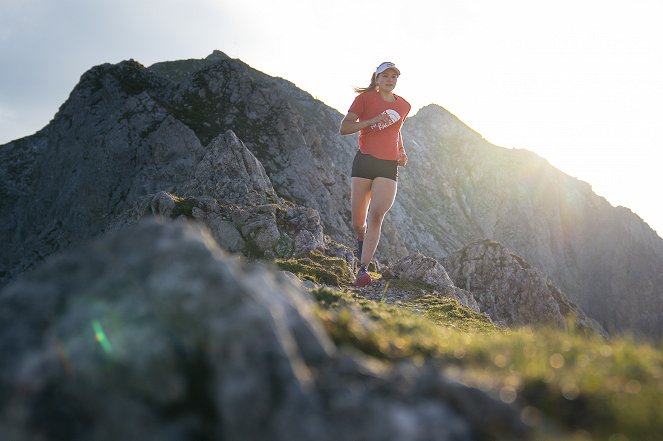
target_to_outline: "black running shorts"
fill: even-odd
[[[363,154],[360,150],[358,150],[353,162],[351,177],[359,177],[373,180],[378,177],[382,177],[397,181],[398,175],[398,164],[396,160],[385,160],[379,159],[367,154]]]

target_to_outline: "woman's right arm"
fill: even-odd
[[[368,120],[361,121],[357,121],[359,115],[349,112],[342,121],[340,127],[339,131],[341,135],[347,135],[355,133],[362,129],[370,126],[377,123],[382,122],[386,124],[390,122],[390,117],[386,114],[383,113],[372,118]]]

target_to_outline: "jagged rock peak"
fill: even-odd
[[[274,202],[282,205],[280,199],[276,194],[262,164],[257,159],[246,147],[233,131],[229,130],[214,138],[206,148],[202,160],[197,164],[193,173],[193,178],[184,191],[189,194],[209,196],[221,201],[234,204],[257,205]]]
[[[416,127],[425,127],[429,130],[432,130],[439,135],[447,137],[451,136],[460,136],[478,139],[483,139],[483,137],[464,123],[456,116],[443,107],[437,104],[430,104],[420,109],[409,121],[414,122]]]
[[[219,50],[214,50],[211,54],[206,57],[205,59],[211,61],[222,61],[229,60],[232,58],[223,52]]]
[[[456,119],[455,115],[454,115],[441,105],[432,103],[421,108],[416,114],[421,116],[432,117],[434,116],[439,117],[443,117],[452,116]]]
[[[178,83],[198,71],[216,64],[232,61],[240,64],[240,60],[233,59],[224,53],[215,49],[212,53],[203,59],[193,59],[170,61],[160,62],[152,64],[148,69],[153,72],[173,82]]]
[[[63,111],[70,116],[81,112],[84,108],[88,111],[93,110],[101,102],[114,102],[116,107],[120,107],[122,99],[140,94],[147,90],[152,91],[163,90],[167,84],[165,80],[151,71],[140,63],[132,59],[113,64],[107,63],[92,67],[82,75],[79,82],[72,91],[67,101],[63,103],[55,117],[57,119],[62,116]]]

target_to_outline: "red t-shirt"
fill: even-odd
[[[348,111],[357,115],[360,122],[374,117],[382,113],[387,113],[391,118],[391,123],[384,125],[375,125],[361,129],[359,139],[359,147],[362,153],[370,155],[380,159],[391,160],[398,160],[399,150],[398,140],[401,127],[411,108],[410,104],[403,98],[394,94],[396,100],[392,102],[386,102],[377,91],[368,91],[358,95]]]

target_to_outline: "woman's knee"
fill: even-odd
[[[381,225],[383,221],[387,211],[385,210],[369,210],[368,217],[367,215],[367,220],[370,225]]]

